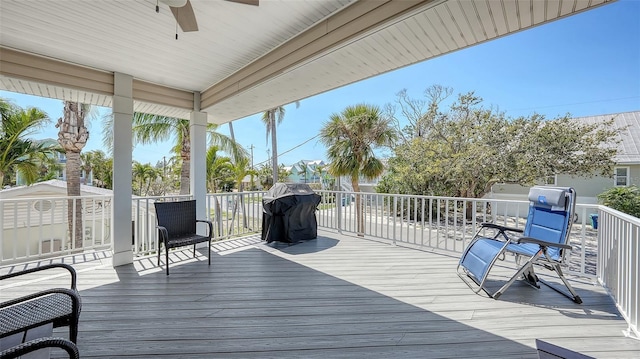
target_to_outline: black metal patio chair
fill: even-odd
[[[47,324],[52,323],[54,327],[69,326],[69,338],[72,342],[77,343],[78,325],[81,308],[81,299],[76,286],[76,272],[69,264],[55,263],[7,274],[0,276],[0,281],[28,274],[55,268],[61,268],[67,270],[71,276],[70,288],[55,288],[39,291],[0,303],[0,339]]]
[[[158,237],[158,265],[160,265],[160,246],[163,242],[165,250],[165,258],[166,274],[169,275],[169,249],[179,247],[190,245],[194,245],[194,258],[196,255],[196,244],[203,242],[208,242],[208,264],[211,265],[211,252],[212,222],[207,220],[200,220],[196,219],[196,200],[191,200],[187,201],[165,202],[154,202],[159,232]],[[207,223],[208,227],[208,235],[200,235],[196,233],[196,226],[197,222]]]

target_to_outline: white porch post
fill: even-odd
[[[114,92],[112,108],[113,116],[113,220],[112,228],[113,240],[113,267],[133,263],[133,257],[131,241],[132,235],[132,142],[132,127],[133,107],[132,88],[133,78],[129,75],[114,72]]]
[[[206,210],[206,141],[207,119],[207,114],[200,111],[200,92],[194,93],[194,110],[191,114],[190,119],[190,137],[191,143],[190,154],[191,158],[190,165],[190,185],[191,193],[196,202],[196,215],[198,219],[207,219]],[[203,231],[205,227],[199,225],[198,232]]]

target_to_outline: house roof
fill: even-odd
[[[575,118],[574,120],[590,124],[600,123],[608,120],[613,119],[615,128],[623,129],[618,138],[620,141],[618,153],[614,159],[616,163],[625,165],[636,164],[640,164],[640,111],[628,112]]]
[[[296,101],[361,80],[572,15],[611,2],[607,0],[572,1],[542,0],[477,1],[449,0],[357,1],[351,0],[293,1],[260,0],[257,7],[230,1],[190,0],[200,31],[181,33],[165,1],[148,0],[128,1],[118,0],[87,1],[1,0],[0,8],[0,89],[40,96],[110,107],[119,79],[133,77],[133,89],[121,89],[134,99],[134,111],[188,119],[192,111],[206,112],[210,123],[224,123]],[[156,4],[161,6],[158,14],[155,10]]]
[[[67,182],[60,180],[55,179],[36,183],[31,185],[19,186],[9,188],[0,191],[0,198],[7,199],[18,197],[27,197],[33,195],[45,193],[59,194],[59,196],[66,196],[66,192]],[[113,190],[101,188],[91,186],[81,185],[81,191],[82,195],[113,195]]]

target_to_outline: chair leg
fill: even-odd
[[[78,326],[78,318],[75,318],[70,321],[69,334],[69,339],[75,344],[77,344]]]
[[[169,273],[169,257],[168,255],[169,247],[165,245],[165,258],[166,274],[168,277]]]
[[[211,265],[211,239],[209,239],[208,244],[208,265]]]
[[[193,250],[193,255],[195,259],[196,256],[196,243],[194,243]]]
[[[534,255],[511,277],[507,283],[502,286],[499,290],[495,292],[492,296],[494,299],[498,299],[513,283],[517,279],[526,272],[532,271],[532,267],[534,262],[539,258],[542,253],[540,251]]]
[[[577,304],[582,304],[582,300],[577,294],[568,281],[564,276],[559,263],[555,263],[557,264],[553,264],[553,269],[557,272],[558,276],[565,285],[568,290],[570,294],[560,290],[549,284],[544,281],[539,280],[544,284],[550,288],[563,295],[570,299]]]
[[[158,238],[157,255],[157,264],[159,267],[160,263],[161,246],[161,240],[159,239]]]

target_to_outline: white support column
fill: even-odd
[[[207,119],[207,114],[200,111],[200,93],[196,92],[194,95],[194,110],[191,114],[190,119],[190,137],[191,143],[190,154],[191,158],[190,163],[190,185],[191,193],[196,202],[196,215],[198,219],[207,219],[206,208],[206,141]],[[204,231],[204,225],[199,225],[198,232]]]
[[[113,197],[113,222],[112,226],[113,244],[113,267],[133,263],[133,257],[131,241],[132,235],[132,131],[133,106],[132,89],[133,78],[129,75],[114,72],[114,92],[112,108],[113,116]]]

